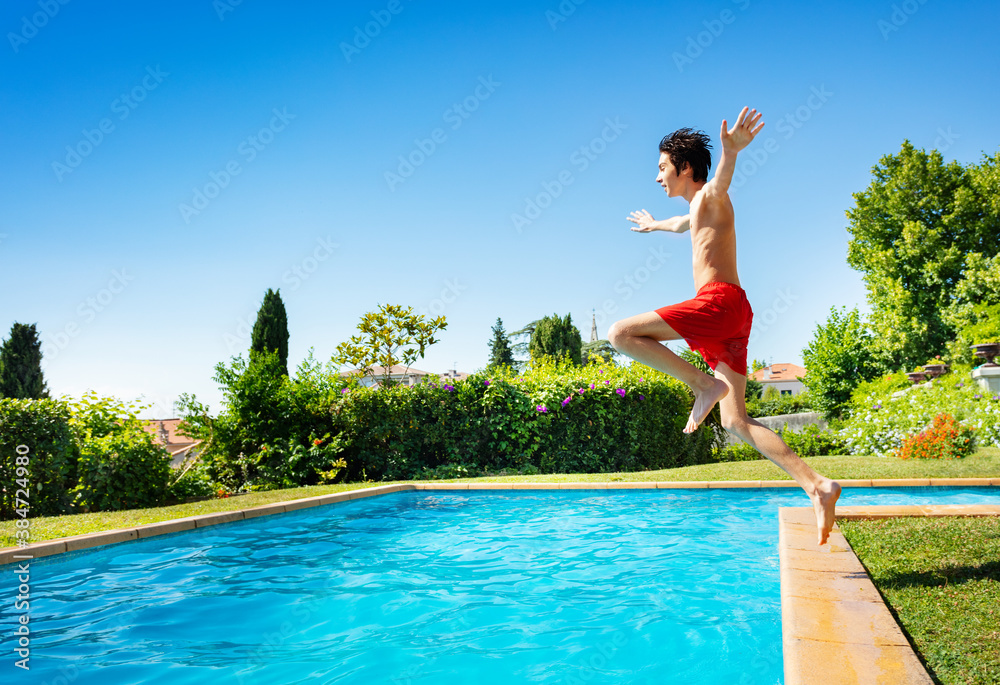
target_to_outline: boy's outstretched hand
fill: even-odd
[[[730,152],[737,153],[748,145],[763,127],[764,123],[757,124],[762,116],[756,109],[750,110],[748,116],[748,107],[744,107],[740,113],[733,129],[727,129],[727,121],[723,119],[720,135],[723,149]]]
[[[657,230],[658,222],[644,209],[640,211],[633,211],[627,220],[638,225],[638,227],[632,227],[630,230],[638,232],[648,232]]]

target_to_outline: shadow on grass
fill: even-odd
[[[960,584],[966,582],[984,580],[993,580],[1000,581],[1000,561],[989,561],[978,566],[962,565],[951,565],[924,572],[891,573],[882,575],[877,578],[877,583],[881,585],[886,589],[901,589],[909,587],[938,587],[942,585]]]

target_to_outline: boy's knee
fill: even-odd
[[[608,340],[612,346],[618,349],[620,344],[627,335],[619,320],[611,325],[608,332]]]

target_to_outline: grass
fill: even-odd
[[[868,570],[871,577],[937,682],[944,685],[1000,684],[1000,517],[968,518],[953,517],[940,519],[922,518],[840,521],[838,525]]]
[[[31,538],[34,542],[87,533],[123,528],[196,515],[242,509],[269,503],[388,484],[379,482],[317,486],[253,493],[239,496],[164,507],[116,512],[104,512],[32,519]],[[809,457],[805,459],[813,468],[827,476],[838,479],[958,477],[1000,477],[1000,448],[984,448],[962,460],[922,461],[903,461],[891,458],[848,456]],[[709,464],[654,471],[587,474],[549,474],[526,476],[494,476],[478,478],[455,479],[441,482],[564,482],[738,480],[792,480],[785,472],[767,460]],[[0,548],[15,545],[14,521],[1,521],[0,526]]]

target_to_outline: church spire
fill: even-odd
[[[590,342],[597,342],[598,338],[596,323],[596,310],[592,310],[592,329],[591,331]]]

